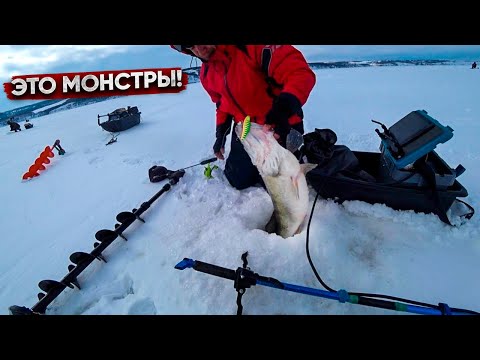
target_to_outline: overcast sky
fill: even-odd
[[[167,45],[0,45],[0,82],[10,82],[12,76],[19,75],[110,70],[128,70],[146,68],[177,67],[186,68],[200,64],[191,62],[194,58],[180,54],[173,50]],[[309,62],[322,61],[401,59],[451,59],[473,61],[480,61],[480,45],[329,45],[297,45]],[[4,92],[0,99],[0,112],[26,105],[32,101],[9,101]]]

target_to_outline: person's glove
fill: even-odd
[[[274,101],[272,107],[266,116],[266,124],[274,125],[274,131],[279,137],[278,141],[284,148],[286,145],[286,140],[287,136],[290,131],[291,127],[288,120],[289,118],[300,110],[301,104],[297,97],[289,93],[281,93]]]
[[[215,142],[213,146],[213,152],[216,153],[217,153],[222,150],[221,149],[225,147],[226,139],[227,136],[226,135],[224,136],[217,137]]]
[[[223,160],[223,157],[224,149],[227,137],[231,130],[231,125],[233,118],[233,116],[228,116],[226,120],[223,124],[217,126],[216,129],[216,140],[213,146],[213,151],[214,153],[217,157],[218,158]]]

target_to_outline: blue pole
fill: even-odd
[[[253,285],[261,285],[273,288],[325,298],[338,301],[342,303],[348,302],[349,303],[362,305],[382,308],[394,311],[399,311],[427,315],[468,315],[467,311],[456,311],[451,309],[447,304],[441,303],[439,304],[442,310],[396,302],[381,300],[364,296],[351,295],[344,289],[335,292],[311,288],[282,282],[275,279],[264,277],[245,269],[239,268],[235,271],[214,265],[186,258],[185,258],[174,267],[180,271],[188,268],[193,268],[194,270],[235,281],[237,281],[237,274],[241,274],[242,279],[246,280],[245,284],[249,287]]]
[[[348,302],[354,304],[360,304],[357,296],[348,295],[347,293],[348,298],[344,301],[339,294],[342,290],[338,292],[333,292],[317,289],[282,282],[280,283],[284,286],[281,290],[285,290],[298,293],[336,300],[340,302]],[[427,315],[442,315],[442,312],[439,310],[431,308],[427,308],[395,302],[395,308],[389,310],[395,311],[399,311],[408,312]],[[256,284],[279,289],[279,287],[275,285],[265,281],[257,280]],[[452,314],[464,314],[460,313],[452,312]]]

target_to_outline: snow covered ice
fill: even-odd
[[[173,170],[190,166],[213,156],[215,107],[199,83],[191,83],[183,93],[123,97],[55,113],[34,119],[34,128],[13,134],[7,126],[0,128],[0,200],[3,211],[0,221],[2,236],[0,256],[0,313],[7,314],[10,305],[31,307],[37,302],[38,282],[44,279],[60,280],[66,275],[71,252],[92,250],[96,232],[101,229],[114,229],[116,214],[137,208],[160,190],[164,183],[149,183],[148,170],[152,165],[161,165]],[[231,281],[190,270],[177,271],[174,266],[185,257],[232,269],[242,266],[241,255],[248,250],[249,267],[258,274],[292,284],[321,289],[305,255],[306,231],[287,239],[259,230],[268,220],[273,209],[269,195],[259,186],[240,191],[230,187],[222,172],[224,161],[216,161],[212,179],[205,179],[203,165],[188,169],[180,181],[158,199],[142,216],[146,223],[134,222],[124,233],[128,241],[118,238],[103,253],[108,263],[94,261],[78,278],[83,290],[66,288],[48,307],[46,314],[91,315],[113,314],[182,315],[232,315],[236,313],[236,292]],[[478,214],[460,227],[449,227],[432,214],[417,214],[412,211],[396,211],[381,204],[372,205],[356,200],[339,205],[330,200],[318,199],[310,230],[310,252],[318,273],[330,287],[355,292],[383,294],[434,304],[446,303],[452,307],[480,311],[479,263],[480,241]],[[432,66],[399,66],[316,70],[317,83],[304,109],[306,133],[320,127],[336,131],[339,144],[347,145],[351,150],[378,152],[380,143],[372,119],[391,125],[413,110],[423,109],[440,122],[455,129],[453,138],[445,144],[439,144],[435,150],[453,169],[460,163],[467,169],[457,180],[468,190],[467,202],[477,209],[480,195],[480,120],[480,74],[463,65],[436,65]],[[242,296],[243,314],[334,315],[407,314],[383,309],[350,304],[255,285]],[[141,124],[119,134],[117,143],[105,146],[111,135],[97,125],[97,116],[125,106],[137,106],[141,114]],[[53,144],[57,138],[67,153],[61,157],[56,153],[40,176],[24,182],[22,176],[44,148]],[[316,196],[310,189],[310,207]]]

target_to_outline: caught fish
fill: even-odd
[[[267,125],[261,125],[251,122],[247,132],[241,121],[235,127],[236,134],[242,143],[253,164],[257,167],[272,201],[274,209],[272,216],[265,229],[268,233],[275,233],[285,238],[293,236],[301,232],[304,221],[308,213],[309,203],[309,194],[305,174],[317,166],[316,164],[300,164],[292,152],[281,146],[274,137],[273,130]]]

